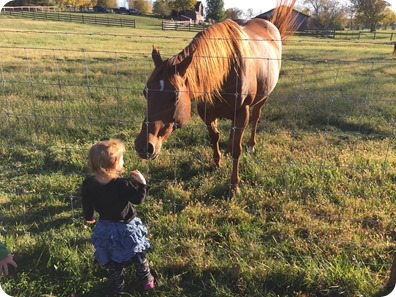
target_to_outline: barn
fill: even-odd
[[[172,18],[176,20],[185,21],[189,21],[196,24],[201,22],[204,20],[203,11],[203,5],[201,1],[197,1],[195,5],[193,10],[187,10],[179,12],[173,11],[172,12]]]

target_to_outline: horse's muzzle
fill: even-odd
[[[148,144],[141,147],[137,147],[139,146],[136,144],[135,145],[135,149],[138,154],[140,158],[144,159],[151,160],[155,159],[158,155],[158,154],[154,152],[154,146],[150,143],[148,143]]]

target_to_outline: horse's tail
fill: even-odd
[[[297,19],[298,13],[293,13],[294,7],[296,0],[277,0],[277,4],[274,10],[273,15],[270,20],[278,29],[283,41],[286,36],[293,35],[298,28],[300,24],[297,23]]]

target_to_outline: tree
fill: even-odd
[[[90,0],[58,0],[57,3],[60,7],[65,7],[69,5],[78,8],[89,7],[94,5],[96,4],[96,0],[95,2],[91,2]]]
[[[388,26],[392,26],[392,28],[394,28],[396,23],[396,14],[392,9],[388,8],[386,8],[384,12],[385,13],[385,17],[384,18],[380,23],[384,28],[385,29],[387,29]]]
[[[248,19],[252,18],[252,17],[254,13],[254,12],[253,8],[248,8],[250,9],[247,9],[246,15]]]
[[[116,0],[97,0],[97,5],[99,5],[111,8],[117,7],[117,5]]]
[[[361,22],[369,25],[371,32],[376,31],[377,24],[386,17],[385,9],[391,4],[383,0],[351,0],[352,5],[356,8],[356,19]]]
[[[145,0],[133,0],[132,5],[133,3],[133,8],[137,9],[138,10],[143,13],[150,13],[152,12],[152,8],[151,3]]]
[[[225,12],[227,18],[234,19],[238,19],[242,17],[244,13],[243,12],[241,9],[237,8],[227,8]]]
[[[345,12],[345,8],[336,0],[304,0],[304,5],[307,5],[308,10],[311,15],[311,27],[318,29],[342,29],[346,25],[347,21],[347,16]]]
[[[174,0],[169,2],[171,8],[176,11],[179,12],[187,10],[191,10],[194,9],[196,2],[196,0]]]
[[[226,16],[224,8],[224,1],[222,0],[207,0],[206,15],[207,19],[211,19],[217,22],[225,19]]]
[[[168,2],[164,0],[160,0],[155,2],[154,1],[153,8],[153,12],[161,15],[162,16],[170,16],[172,11],[172,10]]]

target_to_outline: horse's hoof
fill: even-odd
[[[213,160],[215,161],[211,163],[210,167],[211,171],[215,171],[220,168],[220,160]]]
[[[237,184],[233,184],[229,186],[229,190],[228,197],[229,200],[236,196],[240,195],[241,191],[239,185]]]
[[[247,152],[249,153],[253,153],[254,155],[255,151],[255,147],[247,147]]]

